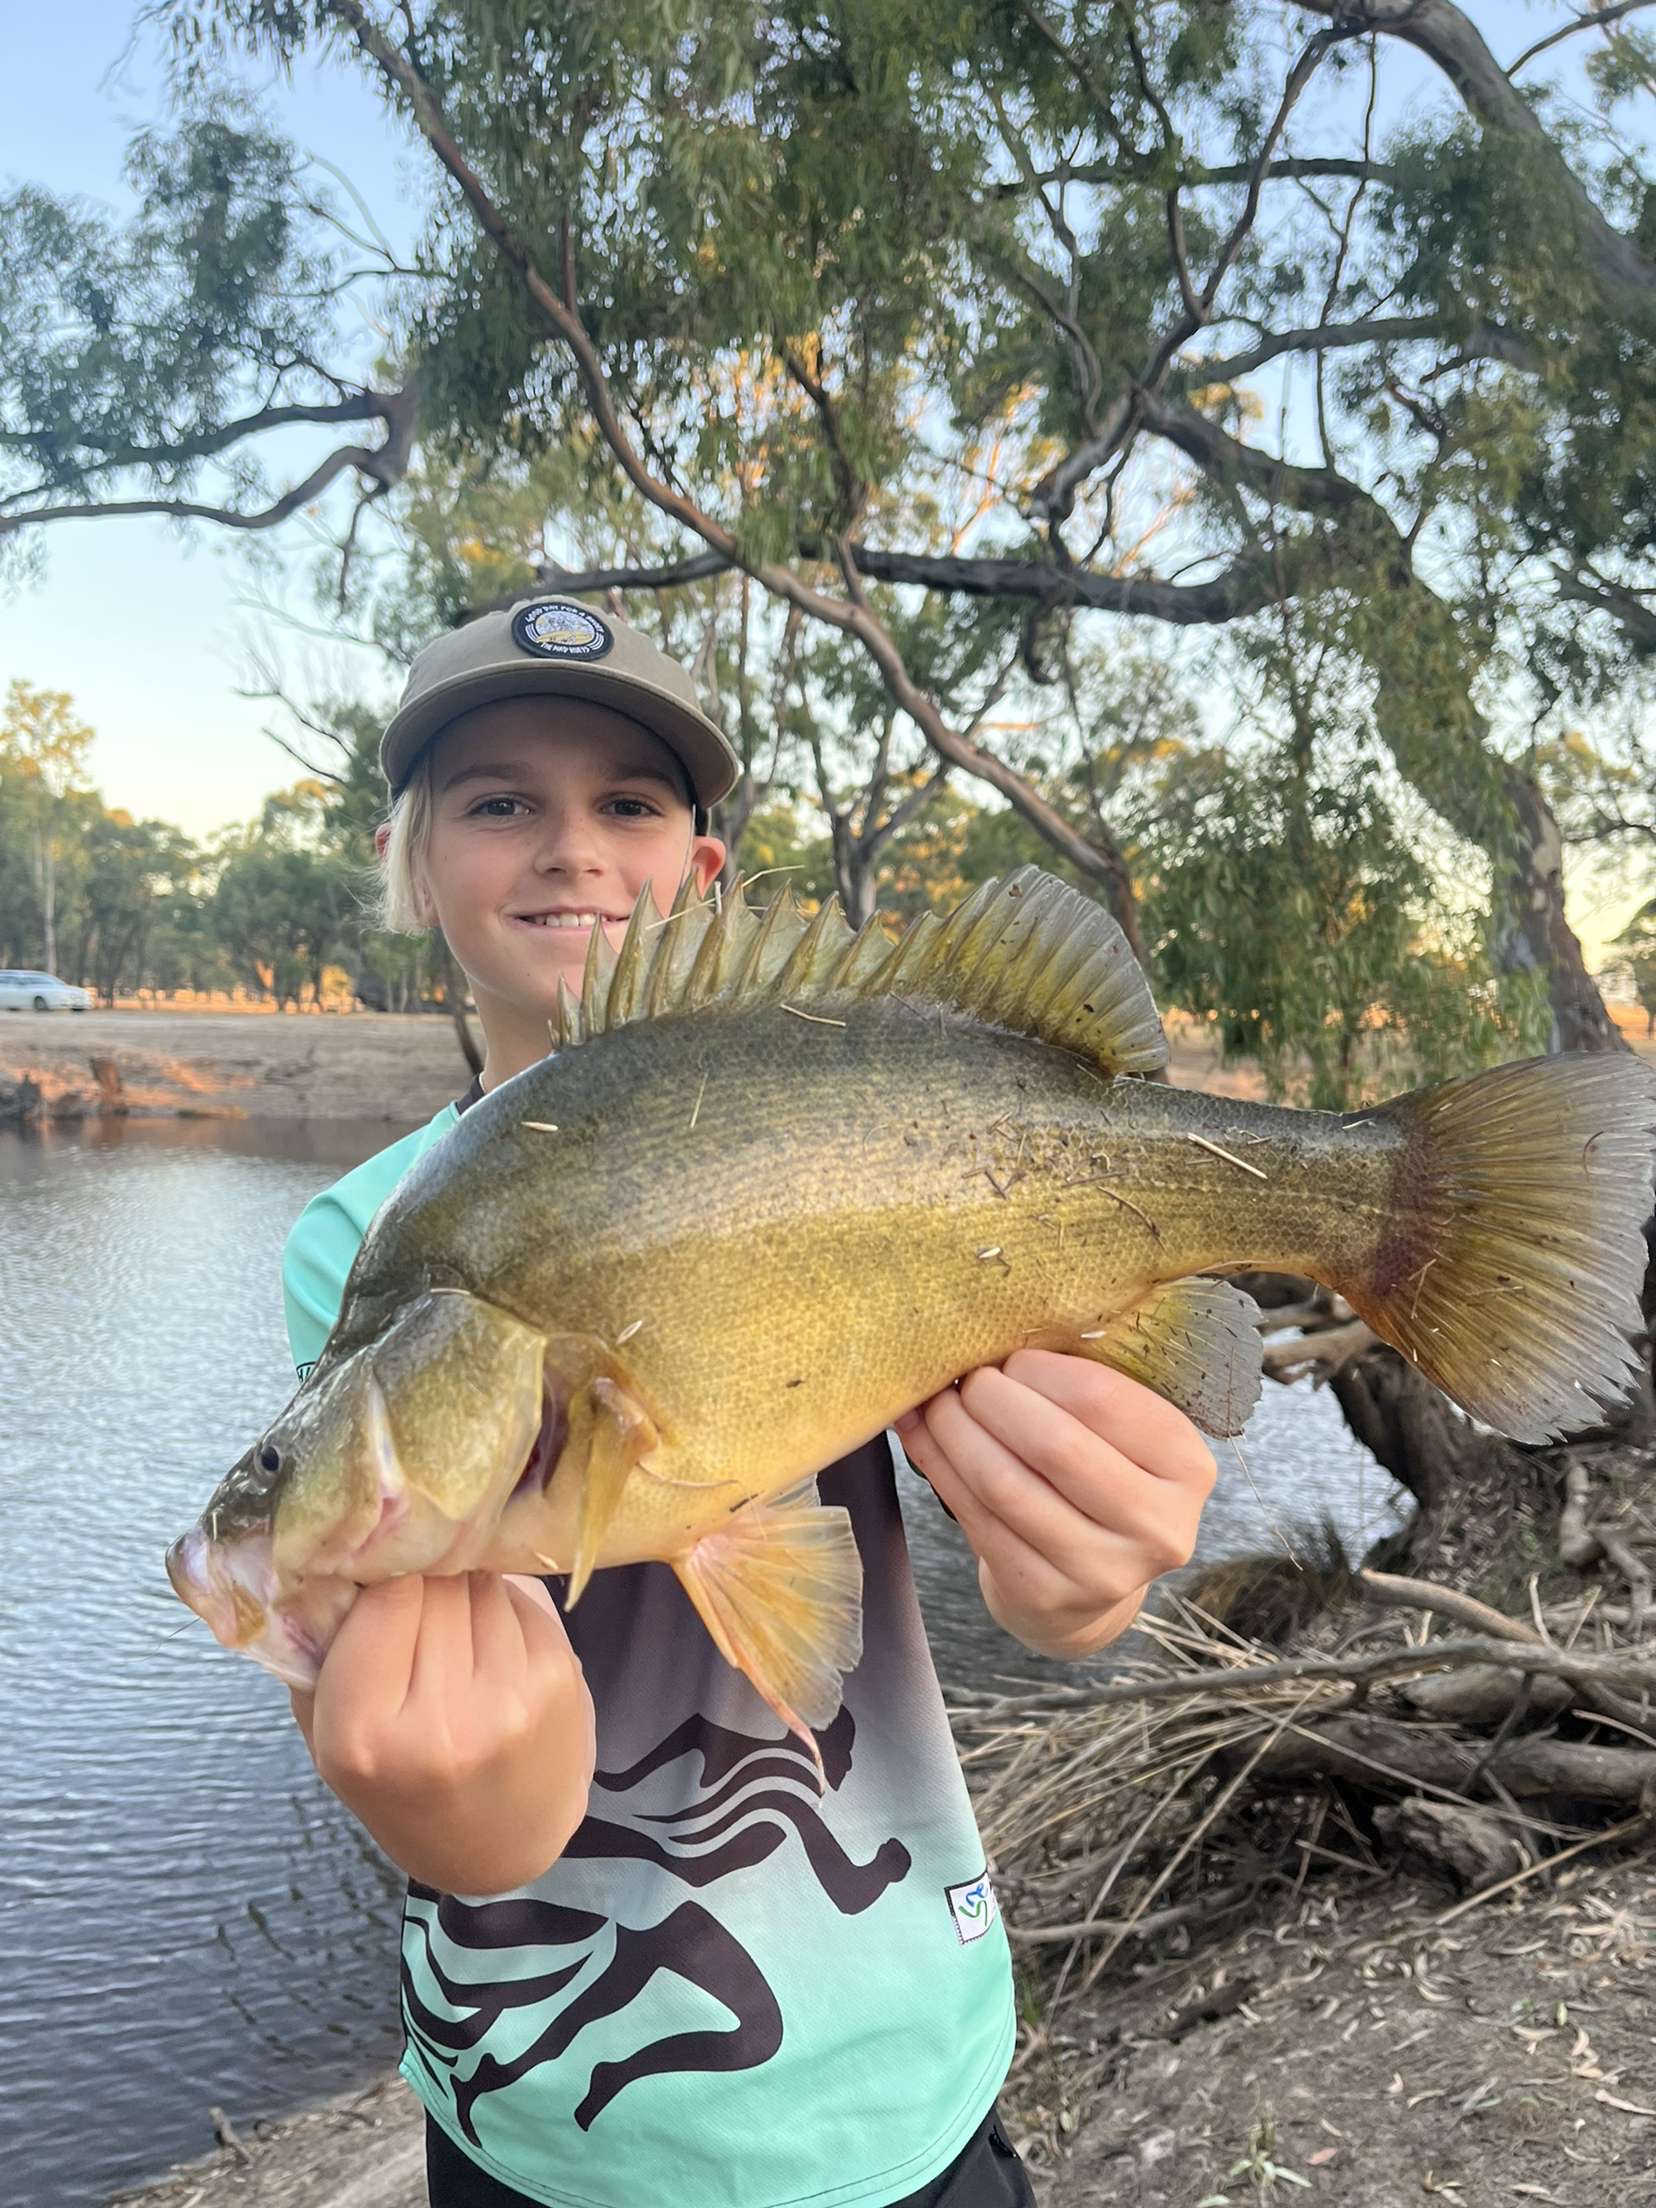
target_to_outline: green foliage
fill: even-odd
[[[127,165],[138,208],[126,226],[28,185],[0,200],[0,478],[0,516],[14,500],[28,509],[96,498],[135,466],[146,469],[155,488],[174,496],[194,481],[207,457],[233,444],[221,428],[258,387],[265,402],[335,396],[306,366],[331,345],[331,316],[315,295],[326,288],[331,259],[299,216],[306,201],[293,148],[222,113],[188,120],[172,133],[141,132]]]
[[[1616,939],[1616,946],[1624,958],[1637,1000],[1647,1019],[1647,1039],[1656,1033],[1656,900],[1652,900],[1638,911]]]
[[[385,803],[377,766],[378,718],[360,706],[338,707],[339,770],[306,778],[266,799],[257,819],[201,851],[174,826],[109,809],[85,780],[93,731],[77,717],[71,697],[13,682],[0,718],[0,964],[45,965],[113,1003],[117,994],[152,989],[245,987],[289,1004],[320,999],[329,967],[343,963],[368,1000],[406,1006],[430,995],[428,947],[375,931],[367,907],[373,880],[373,830]]]
[[[1445,913],[1430,876],[1369,777],[1357,773],[1336,786],[1307,783],[1270,762],[1209,781],[1180,816],[1163,823],[1149,911],[1157,971],[1168,999],[1214,1025],[1224,1055],[1257,1057],[1272,1094],[1326,1109],[1347,1108],[1415,1080],[1424,1083],[1520,1053],[1534,1009],[1520,989],[1492,974],[1476,928]]]
[[[1147,583],[1138,604],[1227,637],[1182,675],[1163,735],[1176,746],[1214,745],[1238,721],[1288,743],[1301,792],[1332,783],[1347,746],[1375,739],[1436,815],[1491,862],[1498,956],[1522,964],[1534,829],[1511,757],[1541,710],[1620,693],[1656,643],[1656,285],[1636,262],[1654,221],[1646,142],[1601,120],[1649,83],[1649,43],[1637,24],[1607,26],[1588,69],[1601,126],[1558,94],[1560,55],[1525,70],[1526,129],[1443,66],[1382,129],[1401,38],[1341,38],[1321,51],[1254,203],[1245,190],[1284,96],[1284,14],[1266,1],[860,0],[741,9],[721,0],[618,0],[603,10],[538,0],[414,0],[371,18],[407,51],[500,216],[485,227],[435,165],[418,269],[384,279],[386,353],[417,371],[423,445],[405,491],[380,504],[414,555],[372,614],[399,646],[525,585],[545,562],[646,567],[700,551],[700,539],[625,480],[544,294],[574,302],[633,462],[760,564],[843,596],[836,544],[1042,564],[1051,601],[867,584],[864,595],[929,704],[963,727],[1022,645],[992,745],[1123,885],[1154,866],[1156,814],[1178,756],[1149,757],[1099,710],[1132,633],[1068,601],[1068,578]],[[233,450],[236,482],[257,480],[228,429],[239,409],[361,389],[330,331],[341,275],[296,159],[223,94],[242,56],[360,68],[403,126],[410,108],[330,0],[161,0],[185,119],[134,150],[138,215],[124,229],[25,187],[0,218],[0,536],[20,557],[28,495],[97,502],[130,483],[172,495]],[[731,723],[749,775],[728,824],[812,789],[840,815],[894,895],[926,897],[1026,824],[955,791],[876,851],[880,802],[921,764],[878,676],[853,645],[798,645],[757,584],[724,575],[648,613]],[[1488,1008],[1478,940],[1422,942],[1349,903],[1367,867],[1423,928],[1426,910],[1362,795],[1354,813],[1247,814],[1261,844],[1251,872],[1224,816],[1198,812],[1216,872],[1271,906],[1267,869],[1314,856],[1307,886],[1285,877],[1274,904],[1329,894],[1328,937],[1292,987],[1285,959],[1250,983],[1279,1062],[1351,1025],[1362,989],[1427,1042],[1456,986],[1472,1032],[1528,1017],[1514,1001]],[[372,773],[289,855],[360,848]],[[1097,439],[1110,459],[1054,500],[1053,465]],[[1195,897],[1194,844],[1157,892]],[[1297,173],[1311,146],[1365,172]],[[1218,576],[1239,611],[1194,600]],[[359,924],[342,910],[335,932],[367,957]]]

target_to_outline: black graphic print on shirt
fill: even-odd
[[[624,2061],[596,2063],[573,2116],[586,2131],[629,2082],[670,2071],[732,2071],[766,2062],[781,2045],[784,2020],[775,1993],[746,1947],[700,1902],[683,1901],[654,1927],[627,1926],[594,1912],[528,1896],[472,1905],[412,1883],[409,1923],[419,1929],[425,1968],[456,2017],[442,2017],[422,1999],[404,1956],[403,1989],[410,2048],[434,2082],[445,2085],[464,2133],[476,2145],[475,2104],[563,2054],[587,2025],[622,2012],[660,1971],[676,1974],[720,2002],[737,2020],[733,2028],[679,2032],[647,2043]],[[849,1857],[817,1808],[815,1774],[803,1745],[791,1735],[765,1740],[696,1716],[686,1720],[625,1770],[595,1772],[592,1808],[560,1860],[641,1861],[693,1888],[705,1889],[763,1862],[795,1834],[821,1889],[842,1915],[858,1915],[909,1873],[909,1851],[892,1836],[862,1865]],[[479,2046],[508,2010],[546,2009],[586,1968],[611,1934],[610,1958],[581,1991],[553,2012],[521,2053],[505,2062],[485,2050],[468,2076],[459,2075],[458,2059]],[[441,1967],[433,1948],[433,1921],[453,1951],[578,1949],[573,1959],[529,1978],[489,1978],[485,1964],[471,1984]],[[687,1806],[667,1812],[629,1811],[626,1798],[666,1766],[685,1756],[700,1757],[700,1792]],[[819,1741],[830,1790],[837,1790],[851,1770],[856,1725],[844,1706]]]

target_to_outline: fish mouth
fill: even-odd
[[[357,1591],[348,1581],[338,1584],[349,1596],[343,1605],[317,1582],[308,1592],[310,1614],[273,1604],[276,1576],[269,1532],[248,1535],[232,1542],[215,1541],[200,1523],[170,1545],[164,1562],[174,1592],[207,1625],[222,1646],[246,1652],[291,1687],[312,1688],[328,1645],[338,1621]]]

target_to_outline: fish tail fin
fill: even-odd
[[[822,1790],[827,1791],[823,1763],[813,1730],[827,1727],[841,1706],[843,1675],[854,1668],[861,1655],[861,1559],[848,1511],[818,1503],[813,1481],[765,1502],[748,1504],[674,1562],[674,1569],[722,1655],[746,1675],[760,1695],[810,1750]]]
[[[1472,1416],[1524,1443],[1542,1443],[1596,1422],[1601,1409],[1623,1396],[1638,1366],[1629,1337],[1641,1327],[1639,1292],[1647,1262],[1643,1228],[1651,1209],[1656,1073],[1629,1052],[1519,1061],[1397,1098],[1367,1117],[1388,1119],[1402,1139],[1377,1247],[1360,1277],[1334,1280],[1356,1311]]]

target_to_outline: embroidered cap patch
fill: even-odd
[[[996,1898],[989,1874],[986,1869],[977,1879],[945,1888],[957,1935],[963,1944],[979,1938],[991,1928],[997,1912]]]
[[[541,658],[580,661],[598,660],[608,653],[614,644],[613,632],[599,617],[574,602],[546,601],[528,605],[519,610],[512,621],[513,640],[523,649]]]

